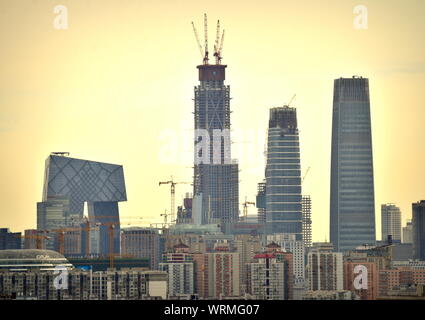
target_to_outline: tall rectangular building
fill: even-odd
[[[239,215],[238,182],[238,164],[231,159],[230,136],[230,87],[224,84],[226,65],[214,64],[216,65],[204,64],[198,66],[200,84],[195,88],[194,109],[195,134],[194,195],[194,199],[200,199],[200,204],[196,206],[201,208],[201,224],[226,224],[236,222]]]
[[[334,86],[332,132],[330,204],[330,240],[334,245],[336,251],[346,251],[365,244],[375,244],[375,219],[373,165],[371,127],[369,92],[369,86],[368,79],[359,77],[335,79]]]
[[[391,234],[392,241],[401,242],[401,212],[399,208],[393,204],[381,204],[381,237],[382,241],[386,241]]]
[[[333,252],[333,246],[328,243],[313,243],[313,246],[308,254],[307,261],[307,279],[310,291],[323,290],[330,291],[339,290],[343,290],[343,254],[340,252]]]
[[[296,109],[285,106],[270,109],[270,114],[268,130],[266,176],[266,234],[284,233],[296,234],[296,240],[302,240],[302,208],[300,158],[299,137],[297,125],[297,120]]]
[[[425,200],[421,200],[420,202],[414,203],[412,205],[412,222],[413,228],[412,232],[413,248],[413,258],[418,260],[425,261]]]

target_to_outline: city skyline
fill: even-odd
[[[142,216],[158,216],[170,207],[168,190],[157,187],[158,182],[172,175],[180,180],[191,180],[192,172],[178,159],[169,163],[158,157],[164,144],[164,130],[183,135],[190,145],[193,124],[190,118],[193,107],[191,89],[196,82],[197,73],[195,66],[200,63],[189,22],[195,17],[200,21],[202,10],[196,7],[170,21],[175,31],[159,29],[157,35],[147,33],[147,42],[171,49],[164,38],[170,33],[178,36],[180,48],[172,40],[174,54],[160,51],[155,70],[143,62],[158,53],[151,48],[138,45],[137,39],[146,29],[136,23],[140,17],[126,9],[126,24],[116,29],[120,22],[110,16],[115,6],[107,3],[103,8],[69,5],[70,30],[57,31],[51,27],[52,11],[48,5],[36,5],[23,26],[9,20],[20,33],[27,34],[32,26],[33,40],[22,38],[19,42],[9,41],[10,46],[0,56],[10,61],[0,79],[1,88],[4,93],[0,133],[4,150],[1,165],[1,174],[5,181],[1,199],[5,206],[1,224],[16,232],[35,227],[35,203],[41,199],[44,158],[52,151],[70,151],[72,157],[119,163],[125,166],[129,201],[120,208],[123,215]],[[370,79],[373,145],[374,149],[376,234],[380,234],[379,215],[376,210],[382,203],[393,202],[401,208],[403,224],[411,217],[411,203],[424,197],[419,182],[425,175],[423,151],[415,156],[415,166],[404,156],[425,137],[419,119],[425,115],[419,104],[425,94],[419,90],[425,81],[422,57],[424,46],[405,38],[400,42],[410,49],[405,52],[401,45],[385,60],[371,50],[359,50],[356,46],[372,45],[379,33],[387,35],[390,19],[374,20],[373,14],[380,16],[379,6],[366,0],[365,5],[370,7],[370,29],[359,31],[352,28],[352,5],[346,4],[333,7],[345,18],[332,18],[328,25],[335,27],[320,32],[323,42],[313,39],[311,32],[320,19],[310,13],[302,13],[310,22],[296,37],[303,35],[312,42],[311,47],[294,36],[280,38],[272,58],[249,63],[260,54],[267,55],[270,38],[276,39],[278,34],[266,32],[278,24],[285,36],[290,35],[290,22],[300,27],[291,17],[285,24],[272,11],[280,6],[272,1],[268,12],[273,17],[258,34],[246,21],[257,18],[254,12],[238,18],[234,5],[229,5],[229,13],[221,13],[217,7],[207,11],[214,22],[219,17],[224,23],[227,31],[223,62],[229,64],[228,81],[232,86],[232,128],[245,131],[246,135],[236,136],[233,156],[240,162],[240,199],[255,199],[257,184],[264,176],[263,149],[269,108],[282,105],[296,92],[295,106],[299,115],[302,174],[308,167],[312,168],[303,187],[303,193],[312,195],[313,241],[328,239],[330,160],[332,104],[332,82],[336,78],[359,74]],[[399,6],[393,1],[388,11],[391,17],[406,19],[409,8]],[[399,26],[397,36],[407,35],[413,26],[424,23],[415,11],[410,25]],[[2,8],[13,16],[22,18],[21,6]],[[330,46],[321,54],[306,50],[324,43]],[[383,51],[393,45],[392,38],[382,37],[380,44]],[[182,195],[192,189],[178,186],[176,206],[180,204]],[[21,50],[29,44],[36,59],[31,59]],[[247,53],[253,39],[257,40],[259,51]],[[96,23],[91,22],[88,10],[96,11]],[[163,85],[171,90],[169,96],[160,95]],[[340,42],[340,32],[346,32],[351,38]],[[321,6],[307,1],[308,5],[327,13]],[[300,10],[287,4],[287,13]],[[405,103],[412,112],[399,112]],[[94,45],[89,42],[98,34],[102,35]],[[292,61],[302,51],[304,60]],[[49,51],[39,42],[41,38],[48,43]],[[330,53],[333,44],[341,54]],[[318,66],[325,53],[331,56]],[[352,51],[343,49],[344,44],[351,44]],[[120,39],[127,31],[129,35],[126,41]],[[175,65],[176,53],[182,61]],[[118,120],[119,131],[112,126]],[[116,147],[113,152],[107,150],[111,145]],[[138,53],[147,58],[137,60]],[[89,33],[80,40],[88,27]],[[161,16],[157,9],[148,8]],[[406,138],[411,140],[411,144],[404,143]],[[106,80],[107,75],[117,80]],[[187,152],[191,161],[189,144]],[[108,31],[117,30],[112,36]],[[263,136],[255,137],[261,131]],[[71,19],[74,12],[79,14]]]

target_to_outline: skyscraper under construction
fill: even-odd
[[[224,84],[226,65],[221,64],[224,33],[220,36],[220,26],[218,21],[214,50],[215,64],[209,64],[206,14],[204,18],[205,37],[204,48],[200,43],[196,29],[192,22],[195,34],[203,60],[203,64],[197,66],[199,73],[199,85],[195,87],[194,112],[195,137],[194,144],[195,151],[194,178],[194,214],[199,216],[201,224],[219,223],[223,229],[226,224],[236,222],[239,216],[238,203],[238,165],[235,160],[231,160],[230,121],[230,87]]]

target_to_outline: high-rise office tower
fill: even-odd
[[[346,251],[365,244],[375,244],[375,217],[373,167],[369,89],[368,79],[359,77],[335,79],[334,85],[331,166],[330,211],[330,240],[334,245],[336,251]]]
[[[84,203],[87,202],[89,220],[93,227],[100,227],[100,255],[107,255],[112,251],[119,254],[120,244],[120,226],[118,202],[126,200],[126,193],[123,170],[123,166],[72,158],[65,156],[60,153],[53,153],[46,160],[42,202],[37,203],[37,230],[53,230],[77,225],[83,222],[84,210]],[[113,234],[113,242],[108,238],[111,233]],[[111,243],[114,248],[108,248]]]
[[[412,232],[413,248],[413,258],[418,260],[425,261],[425,200],[421,200],[420,202],[414,203],[412,205],[412,222],[413,228]]]
[[[399,208],[393,204],[381,204],[381,232],[382,238],[381,236],[382,241],[386,241],[391,234],[391,236],[393,241],[397,242],[401,242],[401,212]]]
[[[281,233],[291,233],[296,235],[296,240],[302,240],[302,208],[300,158],[299,137],[297,125],[297,117],[295,108],[285,106],[271,109],[268,130],[267,156],[266,175],[266,230],[267,234]]]
[[[238,165],[235,160],[231,160],[230,121],[230,87],[224,84],[226,65],[221,65],[221,53],[217,45],[214,53],[216,64],[209,64],[207,41],[206,39],[205,52],[202,65],[198,65],[200,84],[195,87],[194,110],[195,139],[194,147],[195,153],[194,176],[194,197],[196,205],[196,209],[201,211],[201,224],[208,224],[217,223],[223,226],[228,223],[232,223],[238,221],[239,211],[238,186]],[[201,209],[197,203],[201,197]]]

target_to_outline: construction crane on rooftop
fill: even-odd
[[[204,46],[201,45],[200,39],[196,28],[193,21],[191,22],[195,36],[197,44],[203,60],[203,65],[208,65],[209,63],[208,37],[208,27],[207,14],[204,14]],[[218,19],[216,30],[216,36],[214,44],[214,56],[217,64],[221,64],[224,38],[224,29],[220,39],[220,22]]]
[[[173,177],[171,177],[171,180],[167,181],[159,182],[159,186],[166,184],[170,184],[171,186],[170,190],[171,200],[171,206],[170,210],[171,222],[174,222],[175,220],[175,186],[178,184],[192,184],[189,182],[177,182],[173,181]]]

